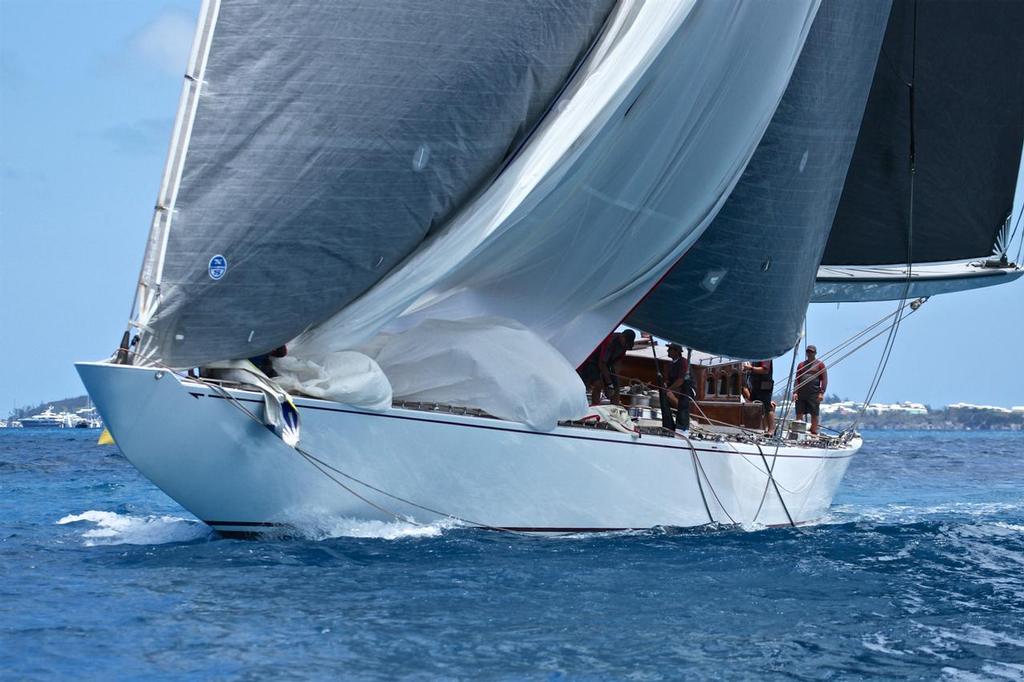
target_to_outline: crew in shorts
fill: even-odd
[[[806,414],[811,416],[811,433],[817,435],[819,428],[819,409],[827,387],[827,370],[824,363],[816,358],[816,346],[808,345],[805,352],[807,358],[799,364],[796,373],[796,383],[797,389],[793,396],[796,407],[796,415],[798,420],[803,420]]]

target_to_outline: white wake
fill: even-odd
[[[205,525],[197,521],[171,516],[134,516],[106,511],[89,510],[79,514],[67,515],[57,521],[57,525],[79,524],[89,524],[86,531],[81,534],[86,546],[127,544],[134,545],[152,545],[193,541],[210,535],[212,531]]]
[[[355,538],[371,538],[389,540],[397,540],[413,538],[431,538],[440,536],[446,530],[459,525],[450,521],[425,524],[397,521],[362,520],[351,518],[327,517],[310,522],[296,524],[297,528],[310,539],[319,540],[348,537]]]

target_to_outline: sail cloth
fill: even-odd
[[[481,409],[495,417],[524,424],[537,430],[548,431],[555,428],[560,420],[582,418],[588,411],[586,388],[573,367],[541,338],[519,323],[497,318],[458,321],[427,320],[413,328],[397,334],[381,334],[364,351],[373,357],[390,379],[396,400],[430,402]]]
[[[1011,209],[1018,161],[1024,133],[1024,2],[935,0],[926,1],[895,0],[850,170],[822,263],[826,266],[925,263],[989,256],[996,236]],[[912,252],[908,253],[908,223],[910,216],[910,110],[908,85],[914,83],[914,131],[916,152]]]
[[[586,389],[572,365],[542,339],[521,324],[497,318],[462,321],[430,320],[399,334],[381,334],[356,350],[337,351],[299,358],[293,354],[273,360],[277,384],[286,391],[375,410],[388,409],[394,400],[481,409],[496,418],[523,423],[537,430],[548,431],[556,427],[558,421],[583,417],[588,411]]]
[[[853,152],[891,6],[891,0],[823,0],[785,94],[749,165],[721,211],[694,246],[628,317],[626,323],[683,344],[717,354],[757,359],[778,356],[796,343]]]
[[[272,349],[341,309],[386,274],[488,182],[542,116],[599,33],[614,0],[377,0],[260,2],[253,0],[207,0],[192,77],[201,74],[199,96],[182,110],[180,170],[167,172],[173,186],[169,228],[151,238],[142,285],[160,296],[139,312],[142,358],[180,367],[250,356]]]
[[[741,174],[777,107],[817,9],[818,1],[774,3],[720,1],[625,3],[619,7],[587,62],[522,151],[489,188],[397,269],[339,314],[299,338],[290,348],[299,353],[351,348],[381,329],[402,330],[426,320],[460,320],[495,316],[520,321],[576,366],[586,357],[695,240],[714,217]]]

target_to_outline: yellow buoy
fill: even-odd
[[[104,428],[97,442],[98,445],[114,445],[115,441],[107,428]]]

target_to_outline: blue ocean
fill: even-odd
[[[829,519],[805,529],[689,531],[664,530],[551,538],[529,537],[447,526],[423,527],[339,520],[331,533],[306,539],[261,541],[218,538],[136,472],[114,447],[97,447],[95,430],[4,430],[0,436],[0,677],[7,679],[540,679],[544,680],[781,679],[1024,679],[1024,433],[887,432],[866,434],[867,444],[851,466]]]

